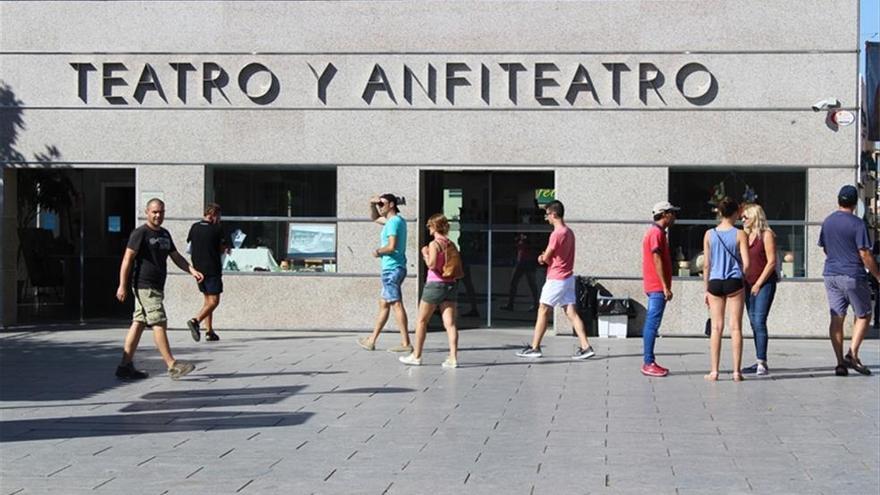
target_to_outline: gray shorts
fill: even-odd
[[[427,282],[424,287],[421,299],[428,304],[439,305],[444,302],[457,302],[457,283]]]
[[[871,315],[871,289],[867,277],[854,277],[843,275],[825,276],[825,287],[831,315],[841,317],[846,316],[848,306],[852,305],[856,317],[861,318]]]

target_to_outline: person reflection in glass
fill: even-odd
[[[538,294],[536,283],[537,254],[527,234],[518,232],[515,238],[516,257],[515,268],[510,283],[508,295],[508,302],[500,309],[514,311],[514,304],[520,279],[525,276],[529,288],[532,296],[531,305],[527,311],[531,312],[537,310]]]
[[[460,315],[464,317],[479,317],[480,315],[478,310],[476,293],[471,275],[470,264],[472,262],[474,254],[480,252],[478,235],[475,231],[471,231],[466,228],[466,225],[476,226],[479,221],[477,214],[479,208],[476,200],[472,200],[470,208],[459,207],[459,216],[461,227],[459,242],[463,267],[464,276],[461,280],[464,286],[469,307],[469,311]]]

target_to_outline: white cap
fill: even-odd
[[[656,203],[653,207],[653,214],[655,215],[669,211],[675,212],[680,210],[680,208],[673,205],[667,201],[663,201]]]

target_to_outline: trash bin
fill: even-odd
[[[626,338],[628,334],[628,321],[633,311],[633,306],[631,298],[597,297],[596,305],[598,334],[599,337],[607,337]]]
[[[575,284],[576,286],[576,304],[577,310],[585,326],[585,329],[588,336],[598,336],[597,311],[598,283],[595,278],[584,276],[576,276]],[[573,335],[576,335],[573,329]]]

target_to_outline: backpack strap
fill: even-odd
[[[718,241],[727,253],[740,265],[740,261],[734,253],[728,247],[724,242],[717,230],[717,228],[713,228],[712,230],[715,234]]]
[[[447,241],[441,244],[437,239],[433,239],[431,242],[438,244],[438,252],[442,252],[444,256],[444,263],[435,268],[435,269],[442,277],[443,273],[443,268],[448,257],[448,247],[450,242],[447,238]],[[435,261],[435,265],[439,261],[439,257]]]

